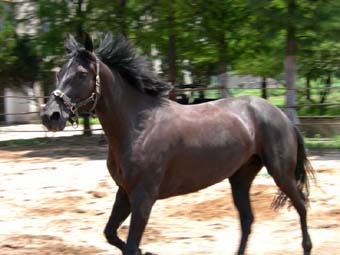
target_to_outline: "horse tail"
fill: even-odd
[[[309,183],[310,179],[316,180],[315,177],[315,171],[307,157],[303,138],[298,128],[299,127],[294,126],[294,130],[296,134],[297,142],[297,162],[295,170],[295,178],[297,187],[300,193],[301,197],[306,204],[308,204],[308,200],[310,192],[310,185]],[[274,200],[271,206],[275,208],[273,209],[278,209],[284,206],[287,200],[287,196],[280,190],[279,193]]]
[[[297,163],[295,171],[295,178],[297,182],[297,186],[301,193],[305,202],[307,203],[308,202],[309,192],[310,192],[309,187],[309,180],[311,179],[315,180],[315,171],[307,157],[303,138],[298,128],[296,126],[294,127],[297,137],[298,148],[297,157]]]

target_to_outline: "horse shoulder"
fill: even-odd
[[[164,173],[167,154],[169,150],[169,143],[166,141],[168,134],[166,130],[170,120],[165,116],[160,116],[160,113],[155,110],[146,115],[137,128],[133,132],[132,137],[120,154],[120,162],[119,162],[121,173],[121,179],[126,190],[133,190],[138,185],[146,185],[146,189],[151,188],[156,190],[151,192],[157,192],[160,181]]]

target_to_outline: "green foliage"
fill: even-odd
[[[329,73],[339,76],[340,60],[339,54],[340,48],[339,40],[340,28],[339,24],[340,22],[340,1],[327,0],[329,1],[318,1],[311,3],[307,1],[304,7],[311,12],[305,13],[304,28],[299,37],[301,44],[298,57],[299,64],[299,71],[302,76],[308,76],[312,79],[317,79],[321,76],[326,75]]]
[[[20,78],[18,82],[37,79],[37,73],[47,72],[64,62],[63,36],[67,33],[72,33],[81,41],[80,35],[82,31],[91,32],[97,43],[104,32],[123,33],[139,48],[139,53],[147,55],[150,59],[160,59],[162,63],[162,74],[166,80],[170,74],[169,70],[174,69],[178,84],[182,82],[183,70],[190,71],[195,84],[209,84],[211,76],[225,72],[229,67],[234,73],[249,74],[274,78],[282,75],[285,52],[285,40],[287,25],[296,29],[298,72],[301,77],[309,75],[312,81],[331,73],[333,77],[339,76],[339,58],[340,46],[339,42],[340,2],[335,0],[320,1],[296,0],[276,0],[272,1],[262,0],[219,0],[215,1],[197,0],[182,1],[132,0],[109,1],[103,0],[54,1],[44,0],[26,0],[33,8],[26,10],[28,13],[20,20],[16,19],[14,4],[0,2],[0,24],[0,40],[3,47],[0,48],[0,79],[9,81],[8,77],[19,77],[16,72],[32,75]],[[16,34],[16,26],[32,22],[32,18],[38,24],[36,33],[24,36]],[[274,95],[269,91],[269,95],[274,101],[283,103],[283,94]],[[288,2],[295,2],[295,7],[292,12],[288,12]],[[156,55],[153,49],[157,49]]]
[[[300,105],[306,105],[308,106],[298,108],[298,114],[302,116],[340,116],[340,109],[339,105],[328,105],[322,106],[318,105],[322,96],[322,92],[324,91],[325,84],[325,80],[321,78],[322,79],[316,79],[311,82],[310,93],[310,100],[306,100],[306,92],[304,88],[303,80],[301,79],[299,80],[298,87],[300,89],[297,93],[298,103]],[[340,103],[340,83],[338,79],[334,79],[333,83],[329,92],[326,103]],[[314,103],[316,105],[310,105]]]
[[[0,50],[0,80],[4,80],[1,77],[7,76],[5,75],[12,67],[17,60],[17,57],[13,53],[17,45],[17,42],[15,38],[15,25],[13,19],[11,18],[13,14],[12,11],[11,6],[2,2],[0,5],[0,39],[1,45]]]
[[[18,35],[16,32],[16,22],[14,12],[14,5],[2,2],[0,5],[0,15],[2,24],[0,27],[0,41],[5,46],[0,48],[0,82],[1,86],[19,87],[25,83],[31,83],[37,79],[39,69],[38,66],[39,62],[34,45],[32,45],[32,41],[30,35]]]

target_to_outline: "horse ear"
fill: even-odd
[[[93,42],[91,36],[86,32],[84,32],[84,43],[85,49],[91,52],[93,52]]]
[[[111,45],[113,40],[112,34],[111,32],[107,32],[101,40],[100,43],[98,50],[101,51],[99,50],[103,50],[110,46]]]
[[[72,35],[68,34],[66,34],[66,36],[64,38],[64,45],[67,52],[67,53],[71,53],[75,50],[78,49],[78,44]]]

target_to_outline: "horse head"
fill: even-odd
[[[65,127],[68,119],[72,124],[77,123],[78,115],[80,113],[88,112],[92,113],[96,106],[99,94],[100,85],[99,74],[99,61],[93,52],[93,44],[92,39],[89,34],[85,33],[84,42],[85,48],[81,48],[71,35],[67,35],[64,42],[66,50],[68,54],[68,60],[57,75],[57,89],[53,91],[48,101],[42,110],[41,115],[43,125],[46,126],[49,131],[62,131]]]

